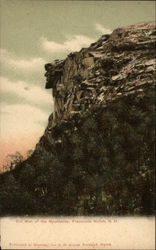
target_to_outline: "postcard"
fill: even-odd
[[[156,68],[155,53],[156,30],[155,23],[155,1],[85,1],[19,0],[0,0],[1,8],[1,17],[0,32],[1,36],[0,53],[0,88],[1,94],[0,115],[0,221],[1,249],[143,249],[150,250],[155,249],[155,157],[155,72]]]

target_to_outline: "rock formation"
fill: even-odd
[[[148,86],[151,87],[153,83],[153,74],[155,70],[155,28],[154,23],[149,23],[145,24],[134,25],[124,28],[119,28],[113,31],[112,35],[104,35],[96,42],[90,45],[90,47],[86,49],[81,49],[81,51],[69,54],[65,60],[55,60],[54,63],[49,63],[45,65],[46,74],[45,75],[47,79],[46,88],[52,88],[54,100],[54,111],[50,118],[49,129],[62,122],[66,121],[74,115],[83,113],[90,109],[100,106],[104,106],[117,99],[135,93],[142,94],[144,88]]]
[[[46,75],[46,89],[51,88],[54,101],[54,112],[50,115],[47,128],[36,146],[34,153],[25,161],[17,165],[15,169],[0,176],[0,214],[5,214],[83,215],[151,215],[155,213],[154,199],[155,195],[154,182],[154,169],[155,159],[154,155],[155,141],[154,137],[155,133],[155,93],[154,88],[155,82],[155,50],[156,32],[154,23],[143,23],[114,30],[111,35],[104,35],[96,42],[78,52],[70,53],[65,60],[56,60],[45,65]]]

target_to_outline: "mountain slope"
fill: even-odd
[[[114,30],[112,34],[103,36],[96,42],[89,47],[78,52],[72,53],[64,60],[52,62],[45,65],[46,75],[46,88],[52,88],[52,94],[54,98],[54,111],[49,118],[48,125],[35,150],[31,157],[11,171],[0,176],[0,186],[1,214],[30,214],[73,215],[95,215],[154,214],[154,208],[154,143],[155,127],[154,112],[155,108],[154,101],[155,96],[154,87],[155,65],[155,41],[156,33],[154,23],[144,23]]]

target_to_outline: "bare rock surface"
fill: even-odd
[[[46,88],[52,88],[52,92],[54,99],[54,110],[49,123],[48,128],[53,127],[57,124],[67,120],[76,114],[84,114],[88,110],[103,105],[107,105],[118,98],[132,94],[137,92],[139,94],[143,93],[145,88],[150,87],[154,84],[155,64],[155,45],[156,32],[154,23],[139,24],[117,29],[113,31],[111,35],[104,35],[96,42],[90,45],[90,47],[68,55],[68,57],[64,60],[56,60],[52,63],[45,64],[46,74]]]

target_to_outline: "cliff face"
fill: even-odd
[[[48,125],[33,154],[29,159],[16,167],[13,171],[0,176],[0,200],[2,205],[0,209],[1,214],[24,214],[67,215],[127,215],[154,214],[154,166],[155,162],[154,153],[155,143],[154,139],[155,131],[155,106],[154,102],[155,98],[154,86],[155,72],[155,45],[156,31],[153,23],[135,25],[114,30],[112,34],[103,36],[89,47],[78,52],[72,53],[64,60],[52,62],[45,65],[46,73],[46,88],[51,88],[54,99],[54,111],[49,118]]]
[[[61,61],[57,60],[52,64],[45,64],[47,82],[46,83],[46,88],[52,88],[54,100],[54,111],[50,118],[48,128],[49,130],[57,124],[68,120],[68,118],[72,118],[75,114],[82,115],[88,110],[100,106],[106,106],[113,101],[128,95],[136,93],[140,94],[144,92],[144,88],[153,84],[153,75],[155,64],[154,54],[155,50],[155,28],[154,23],[148,23],[131,26],[124,28],[119,28],[113,31],[112,35],[104,35],[96,42],[92,44],[86,49],[82,49],[80,52],[70,53],[66,59]]]

